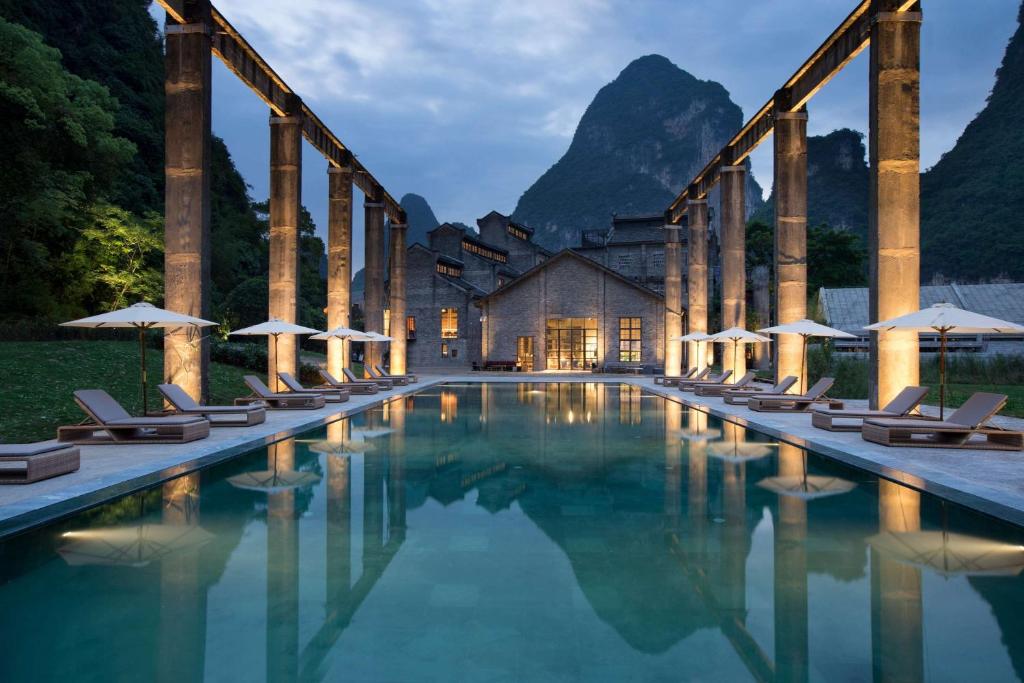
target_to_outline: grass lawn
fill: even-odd
[[[50,341],[46,342],[0,342],[0,376],[5,379],[0,391],[0,442],[12,443],[54,438],[58,425],[79,423],[85,416],[73,401],[72,392],[77,389],[98,388],[106,390],[131,413],[140,415],[139,351],[137,343],[116,341]],[[210,379],[211,403],[230,403],[234,398],[248,394],[242,378],[245,374],[262,374],[238,367],[211,362]],[[149,404],[151,410],[161,405],[156,387],[162,378],[162,352],[147,348],[147,362],[149,373]]]

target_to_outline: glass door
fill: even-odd
[[[534,369],[534,337],[530,336],[519,336],[517,339],[517,363],[522,372],[532,372]]]
[[[597,360],[597,322],[595,318],[557,318],[547,320],[546,335],[546,368],[557,370],[587,370]]]

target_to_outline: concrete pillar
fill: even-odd
[[[209,319],[210,312],[210,213],[211,63],[210,2],[187,3],[190,24],[178,24],[168,16],[166,25],[165,80],[165,308],[177,312]],[[207,401],[208,395],[209,339],[204,333],[182,329],[164,333],[164,378],[166,382],[179,384],[196,400]]]
[[[899,0],[873,0],[871,10],[869,126],[869,314],[871,323],[916,311],[920,306],[919,192],[920,82],[920,12],[896,12]],[[872,333],[870,349],[870,380],[869,396],[872,408],[885,404],[906,386],[919,384],[919,352],[917,332],[894,331]]]
[[[775,235],[776,309],[778,324],[790,323],[807,318],[806,232],[807,214],[807,113],[781,111],[789,99],[784,91],[776,96],[774,144]],[[800,336],[788,334],[774,336],[776,360],[776,381],[788,375],[798,376],[800,393],[806,389],[806,367],[801,375],[803,343]]]
[[[779,496],[774,530],[774,606],[776,682],[803,682],[809,680],[808,593],[807,557],[806,541],[807,535],[807,502],[796,496]],[[803,476],[805,453],[798,447],[780,443],[778,457],[778,476],[790,478]]]
[[[269,272],[269,317],[292,323],[298,323],[299,253],[299,223],[301,211],[301,162],[302,116],[298,113],[281,117],[271,115],[270,120]],[[276,345],[268,339],[268,385],[276,391],[285,390],[279,383],[276,372],[296,373],[298,366],[298,341],[295,335],[280,335]],[[299,102],[296,97],[289,110],[293,112],[301,111]]]
[[[921,569],[871,550],[872,638],[874,681],[924,681],[922,577]],[[920,530],[920,494],[890,481],[879,479],[879,526],[882,533],[912,533]]]
[[[393,222],[390,227],[389,300],[390,330],[390,372],[394,374],[405,374],[407,369],[406,347],[407,343],[406,292],[406,242],[407,224]]]
[[[383,332],[384,288],[384,206],[378,197],[367,195],[364,205],[365,216],[364,265],[364,326],[366,331]],[[381,364],[382,349],[380,343],[367,343],[365,347],[364,364]],[[364,370],[364,376],[369,376]]]
[[[328,329],[350,325],[351,294],[352,212],[352,168],[328,166],[329,201],[328,206],[328,255],[327,314]],[[333,377],[342,377],[342,369],[349,366],[348,342],[332,337],[327,344],[327,370]]]
[[[708,278],[707,255],[708,233],[708,208],[706,200],[697,198],[695,188],[690,188],[687,206],[688,235],[687,246],[687,323],[688,333],[707,332],[708,298]],[[704,350],[709,346],[703,342],[688,342],[687,365],[702,370],[707,366]]]
[[[671,337],[683,335],[682,279],[681,268],[682,245],[681,247],[680,225],[667,222],[664,227],[665,251],[664,259],[665,267],[664,279],[665,293],[665,318],[664,325],[665,347],[665,377],[675,377],[681,375],[682,361],[682,342],[672,341]]]
[[[721,310],[722,328],[746,327],[746,311],[745,307],[746,285],[745,260],[745,167],[741,165],[731,165],[720,168],[721,199],[721,293]],[[736,354],[731,347],[727,345],[722,348],[722,369],[733,371],[731,381],[736,382],[746,371],[745,348],[739,348]]]

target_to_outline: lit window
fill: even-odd
[[[407,323],[407,340],[412,341],[416,340],[416,322],[414,316],[407,316],[406,325]]]
[[[462,241],[462,248],[466,251],[500,263],[507,263],[507,255],[503,253],[467,239]]]
[[[390,309],[384,309],[383,326],[383,334],[386,336],[390,336]]]
[[[445,342],[441,342],[441,358],[449,358],[449,345]]]
[[[458,278],[462,276],[462,268],[454,265],[438,261],[436,265],[436,272],[442,275]]]
[[[454,308],[442,308],[440,316],[441,320],[441,339],[453,339],[458,338],[458,311]]]
[[[624,317],[619,319],[619,362],[640,362],[641,358],[641,318]]]

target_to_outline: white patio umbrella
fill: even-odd
[[[800,381],[799,393],[803,393],[806,388],[804,384],[804,375],[806,367],[807,346],[809,337],[842,338],[856,338],[856,335],[850,334],[841,330],[822,325],[810,320],[804,319],[795,322],[782,324],[757,330],[759,332],[773,334],[795,334],[800,336],[802,340],[802,347]]]
[[[283,321],[277,318],[272,318],[265,322],[228,333],[232,335],[255,336],[268,336],[273,338],[275,367],[274,368],[274,375],[271,379],[272,385],[277,385],[278,339],[282,334],[289,335],[310,334],[314,335],[321,334],[318,330]]]
[[[945,361],[947,337],[950,332],[958,334],[1017,334],[1024,333],[1024,326],[1010,322],[964,310],[947,303],[938,303],[928,308],[891,319],[868,325],[865,329],[876,331],[909,330],[924,333],[938,332],[940,336],[940,419],[944,419],[945,379]]]
[[[61,326],[93,328],[137,328],[140,348],[142,402],[144,415],[148,412],[145,332],[151,328],[174,329],[186,327],[199,328],[217,325],[216,323],[199,318],[158,308],[146,302],[140,302],[128,307],[107,313],[62,323]]]
[[[739,327],[733,327],[709,336],[707,341],[730,341],[733,345],[733,367],[736,367],[736,359],[737,349],[740,344],[765,343],[770,343],[771,339]],[[739,378],[734,376],[731,380],[735,383]]]
[[[691,342],[701,342],[708,341],[710,337],[708,334],[701,332],[692,332],[684,335],[670,337],[670,341],[676,341],[684,343]],[[697,364],[698,366],[702,365],[699,358]]]
[[[361,337],[365,334],[363,331],[340,326],[311,336],[310,339],[315,340],[320,340],[325,341],[331,338],[336,338],[344,340],[352,340],[357,337]]]

